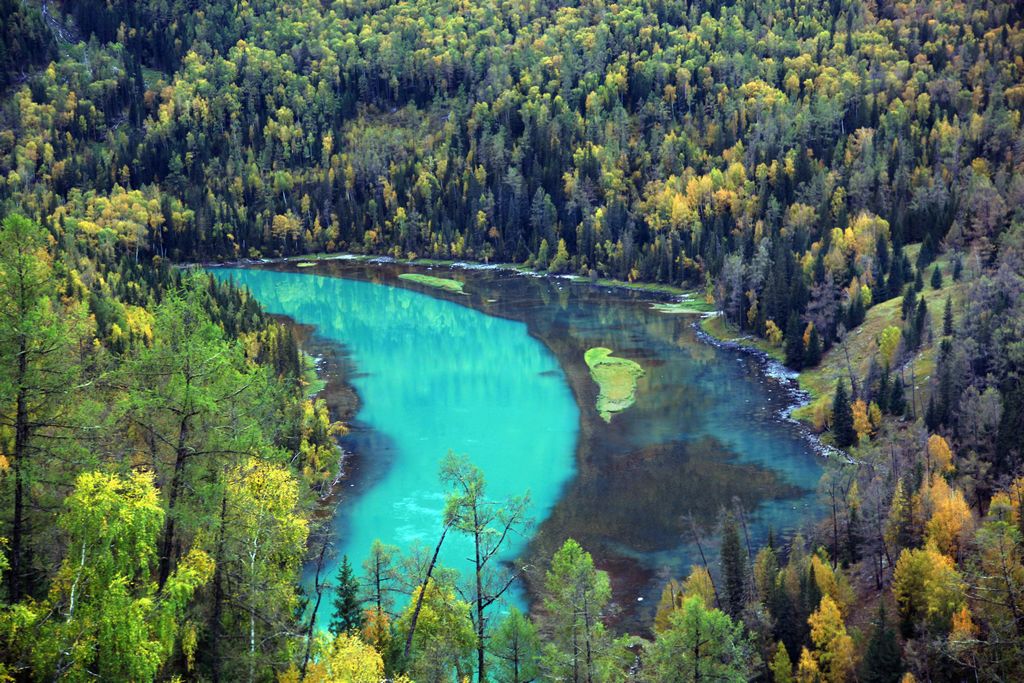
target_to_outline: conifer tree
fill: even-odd
[[[730,616],[737,617],[742,612],[746,599],[747,566],[741,544],[737,522],[733,514],[729,511],[723,521],[722,538],[720,550],[720,554],[724,585],[725,610]]]
[[[336,593],[333,602],[333,611],[329,629],[335,636],[361,628],[362,624],[361,603],[358,596],[358,583],[347,556],[343,556],[338,571],[336,579]]]
[[[794,312],[790,314],[787,324],[785,335],[785,351],[786,365],[795,370],[801,370],[804,366],[804,347],[801,327],[797,314]]]
[[[837,386],[833,404],[833,416],[832,429],[835,445],[840,448],[847,448],[855,444],[857,440],[856,430],[854,431],[852,410],[844,383],[841,379]]]
[[[879,603],[877,619],[874,625],[864,658],[862,675],[860,679],[862,683],[895,683],[899,681],[902,669],[902,663],[900,651],[895,631],[888,622],[886,615],[884,601]]]
[[[951,336],[953,332],[953,318],[951,298],[947,297],[945,304],[943,319],[943,336]]]
[[[933,289],[937,290],[941,288],[943,283],[943,280],[940,268],[937,263],[933,269],[930,284]]]
[[[805,356],[805,365],[808,367],[814,367],[818,365],[821,360],[822,350],[821,338],[816,327],[812,327],[809,336]]]

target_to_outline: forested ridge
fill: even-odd
[[[991,0],[632,0],[605,2],[403,0],[398,2],[115,0],[0,0],[0,533],[0,679],[368,680],[381,678],[610,681],[774,680],[778,681],[1017,680],[1024,677],[1024,311],[1024,4]],[[375,545],[371,563],[298,589],[300,566],[327,553],[317,530],[317,500],[338,473],[334,423],[322,401],[309,399],[310,369],[293,337],[243,291],[176,268],[173,264],[343,251],[389,256],[516,263],[537,271],[692,288],[722,312],[704,326],[719,337],[740,335],[800,372],[812,401],[798,413],[839,450],[820,488],[830,514],[821,527],[758,551],[741,547],[742,510],[723,511],[718,556],[668,586],[646,639],[611,636],[608,577],[571,539],[541,571],[535,614],[487,610],[506,575],[478,562],[475,591],[425,557]],[[483,525],[466,521],[483,506],[484,472],[450,457],[440,473],[452,492],[443,530],[485,538],[519,524],[519,501],[506,501]],[[330,634],[313,634],[308,607],[334,613]]]

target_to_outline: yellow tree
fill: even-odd
[[[893,590],[898,606],[905,634],[910,634],[916,626],[944,633],[949,630],[952,617],[965,603],[965,584],[952,559],[938,550],[933,543],[929,543],[924,549],[904,549],[898,558],[894,574]]]
[[[0,618],[0,649],[17,658],[23,658],[38,679],[84,680],[154,680],[174,650],[181,630],[180,617],[196,590],[212,577],[214,563],[199,549],[186,554],[160,591],[156,582],[157,541],[164,515],[151,473],[138,472],[126,477],[96,471],[80,474],[60,516],[59,527],[67,534],[69,551],[54,580],[48,598],[40,603],[23,604]],[[194,653],[193,639],[181,644],[187,661]]]
[[[258,646],[278,636],[271,635],[267,638],[257,638],[257,622],[263,630],[275,622],[267,615],[290,618],[296,599],[290,579],[301,561],[308,530],[307,522],[297,512],[299,495],[297,482],[288,469],[282,466],[252,458],[245,464],[235,468],[228,475],[227,502],[229,524],[240,560],[240,600],[247,614],[248,680],[255,681]]]
[[[820,672],[821,680],[827,683],[843,683],[854,668],[853,640],[847,633],[839,607],[831,597],[824,595],[816,611],[809,617],[808,622],[811,627],[811,638],[815,646],[814,657]]]
[[[931,511],[925,526],[925,540],[933,543],[942,552],[955,559],[963,548],[974,526],[972,514],[962,492],[958,489],[950,487],[942,477],[933,475],[924,495],[925,508]]]

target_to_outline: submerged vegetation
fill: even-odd
[[[431,287],[454,293],[463,294],[464,283],[457,280],[427,275],[419,273],[401,273],[398,278],[429,287]]]
[[[638,379],[644,375],[643,368],[636,362],[628,359],[612,356],[613,350],[602,347],[595,347],[586,351],[585,360],[593,379],[599,387],[599,392],[595,407],[605,421],[610,421],[613,414],[626,410],[635,402]]]

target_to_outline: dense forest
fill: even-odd
[[[1024,5],[1008,0],[515,0],[475,3],[447,0],[352,1],[0,0],[0,676],[0,680],[274,680],[287,681],[474,680],[875,682],[1024,680]],[[327,553],[317,506],[340,471],[334,437],[345,430],[311,394],[312,371],[292,332],[269,317],[246,292],[177,266],[189,263],[342,251],[389,256],[512,263],[546,273],[666,284],[696,291],[722,312],[707,329],[747,339],[797,370],[812,399],[800,415],[837,449],[820,488],[830,514],[818,529],[752,552],[740,542],[741,510],[722,510],[719,554],[667,586],[654,624],[634,638],[608,626],[609,580],[583,547],[568,539],[539,575],[540,597],[531,615],[493,610],[504,577],[478,560],[475,592],[429,558],[375,545],[370,562],[300,588],[300,569]],[[484,476],[470,462],[449,457],[439,473],[451,490],[442,539],[449,531],[489,540],[518,523],[519,500],[487,508]],[[329,633],[318,633],[310,615],[318,609],[334,615]]]

